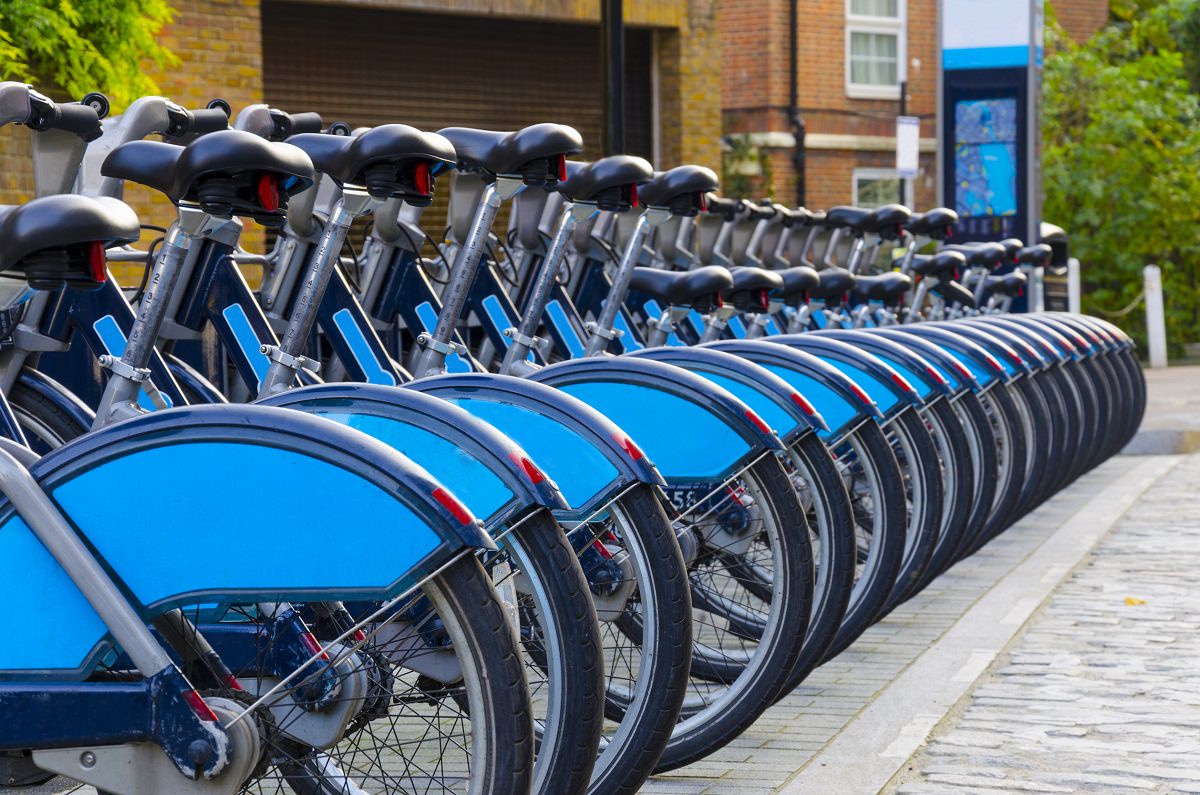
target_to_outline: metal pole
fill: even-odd
[[[1150,368],[1165,368],[1168,364],[1161,271],[1155,264],[1144,267],[1144,289],[1146,312],[1149,358]]]
[[[625,76],[623,4],[622,0],[601,0],[601,50],[604,92],[604,130],[603,147],[605,156],[626,153],[625,118]]]
[[[899,116],[907,116],[907,80],[901,80],[899,86],[900,91],[899,96]],[[906,181],[903,177],[899,177],[898,181],[899,185],[899,203],[903,205],[906,203]]]
[[[1073,313],[1081,313],[1081,273],[1080,262],[1076,257],[1068,258],[1067,267],[1068,310]]]
[[[792,161],[795,174],[796,203],[799,208],[806,204],[806,125],[798,105],[798,0],[789,0],[789,122],[792,128],[794,139]]]

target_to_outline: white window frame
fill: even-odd
[[[900,179],[896,169],[867,167],[853,169],[851,190],[852,194],[852,206],[860,206],[859,195],[859,180]],[[915,179],[905,179],[905,206],[910,208],[914,207]],[[893,197],[888,203],[895,202],[897,198]]]
[[[856,15],[851,12],[851,0],[845,0],[845,32],[844,55],[845,88],[847,97],[854,99],[874,99],[899,100],[900,85],[890,86],[881,86],[851,83],[851,42],[853,33],[865,33],[888,34],[897,36],[897,59],[898,81],[906,81],[907,71],[907,0],[897,0],[897,18]]]

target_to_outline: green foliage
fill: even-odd
[[[1084,311],[1111,314],[1136,298],[1142,287],[1141,269],[1149,263],[1163,267],[1169,341],[1174,349],[1199,338],[1197,288],[1200,275],[1200,101],[1192,89],[1190,64],[1179,46],[1197,24],[1197,0],[1115,0],[1112,4],[1113,23],[1079,46],[1052,22],[1048,25],[1044,117],[1044,217],[1069,230],[1073,254],[1083,263]],[[1119,321],[1139,337],[1144,333],[1144,314],[1136,309]]]
[[[726,135],[723,140],[726,146],[723,156],[722,194],[728,197],[754,200],[775,195],[773,170],[769,149],[754,144],[747,135]]]
[[[147,73],[148,66],[163,68],[177,63],[176,59],[158,40],[158,34],[173,17],[173,11],[165,0],[0,0],[0,75],[7,79],[25,80],[46,91],[76,99],[90,91],[101,91],[110,97],[115,110],[122,108],[136,97],[157,92],[157,85]]]

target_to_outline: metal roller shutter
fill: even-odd
[[[547,120],[572,125],[583,134],[586,156],[597,157],[601,145],[602,103],[598,25],[418,13],[372,8],[287,2],[263,2],[264,101],[288,111],[319,111],[327,122],[341,120],[357,126],[399,121],[429,130],[458,125],[507,130]],[[652,31],[632,28],[627,31],[627,135],[630,152],[649,157],[652,149],[651,90]]]

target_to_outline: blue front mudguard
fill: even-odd
[[[342,383],[302,387],[262,400],[258,404],[295,409],[351,427],[385,443],[417,463],[458,496],[492,533],[521,519],[534,507],[565,510],[568,506],[552,479],[545,476],[534,460],[511,439],[456,405],[420,392],[379,385]]]
[[[889,327],[888,331],[902,338],[908,337],[921,339],[945,349],[956,356],[979,382],[983,390],[988,390],[992,385],[1010,380],[1009,373],[999,359],[985,348],[974,341],[962,335],[956,334],[945,328],[926,323]]]
[[[840,440],[864,422],[883,419],[883,414],[871,396],[849,376],[813,354],[784,345],[775,344],[759,340],[725,340],[699,346],[723,351],[752,361],[781,378],[806,397],[822,415],[830,429],[819,433],[825,441]]]
[[[727,390],[684,369],[643,358],[602,356],[557,363],[538,370],[531,378],[559,389],[600,411],[630,435],[670,484],[719,482],[748,465],[765,452],[784,450],[782,442],[753,410]]]
[[[146,622],[172,608],[226,602],[385,600],[407,591],[469,547],[495,548],[489,537],[426,472],[384,444],[358,432],[297,412],[261,406],[197,406],[158,412],[88,434],[42,458],[30,469]],[[0,645],[0,679],[37,677],[78,678],[86,676],[113,647],[106,628],[79,590],[7,502],[0,503],[0,601],[0,636],[13,640]],[[149,499],[124,498],[135,493],[149,494]]]
[[[664,346],[637,351],[626,355],[649,359],[680,367],[715,383],[733,394],[749,406],[789,445],[802,435],[812,430],[825,431],[829,427],[813,405],[785,381],[762,367],[746,359],[709,348]]]
[[[576,517],[587,516],[631,486],[640,483],[660,487],[666,483],[621,427],[584,403],[558,390],[526,379],[486,373],[464,373],[420,379],[405,385],[405,389],[422,392],[452,403],[516,441],[557,485]]]

